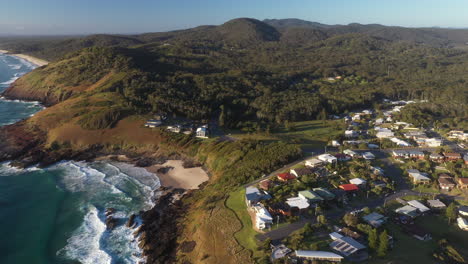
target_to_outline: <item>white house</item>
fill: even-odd
[[[377,120],[376,118],[375,125],[379,125],[383,124],[384,121],[383,118],[378,118]]]
[[[319,160],[329,163],[335,163],[337,162],[337,158],[334,156],[330,154],[326,153],[326,154],[319,155],[318,158]]]
[[[310,205],[307,199],[304,199],[300,197],[293,197],[287,199],[286,202],[290,207],[297,208],[301,210],[306,209],[310,207]]]
[[[413,181],[413,183],[426,183],[430,182],[431,179],[428,176],[427,178],[427,174],[421,172],[415,169],[408,169],[407,171],[410,177]]]
[[[466,219],[462,217],[458,217],[457,219],[457,223],[460,229],[465,230],[463,231],[468,231],[468,220],[466,220]]]
[[[355,121],[360,120],[361,116],[359,114],[355,114],[354,116],[353,114],[352,120]]]
[[[333,140],[331,143],[331,145],[334,147],[338,147],[342,145],[336,140]]]
[[[343,153],[347,155],[353,157],[351,158],[357,157],[360,155],[356,152],[352,150],[348,149],[344,150]]]
[[[256,216],[256,228],[260,230],[262,230],[268,228],[272,225],[273,221],[273,218],[263,205],[259,204],[253,206]]]
[[[394,133],[391,130],[387,129],[382,129],[378,130],[378,131],[376,135],[377,138],[387,138],[394,137]]]
[[[442,146],[442,139],[434,138],[429,138],[425,140],[425,144],[429,147],[437,147]]]
[[[411,144],[407,142],[397,138],[393,137],[389,139],[393,142],[398,146],[407,147],[411,146]]]
[[[196,133],[196,137],[203,138],[208,138],[208,128],[206,126],[202,126],[202,127],[197,128]]]
[[[416,200],[410,200],[412,201],[408,201],[407,203],[412,206],[416,208],[422,213],[424,213],[430,211],[430,209],[420,202]]]
[[[162,121],[160,120],[159,120],[151,119],[153,120],[149,120],[145,123],[145,127],[154,128],[159,126],[162,125]]]
[[[352,130],[346,130],[345,133],[345,137],[350,138],[357,137],[358,135],[358,133],[356,131]]]
[[[375,155],[370,152],[365,152],[363,155],[362,154],[363,158],[367,160],[371,160],[375,159]]]
[[[367,181],[361,178],[354,178],[348,181],[352,184],[359,185],[364,185],[368,182]]]
[[[312,158],[307,160],[306,160],[305,164],[307,167],[311,167],[313,168],[318,167],[323,165],[324,163],[323,161],[316,158]]]

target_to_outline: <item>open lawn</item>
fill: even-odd
[[[324,147],[333,137],[342,134],[345,128],[342,120],[314,120],[310,121],[292,122],[289,125],[289,130],[283,127],[274,130],[270,133],[246,133],[239,131],[229,131],[231,137],[242,139],[254,139],[266,141],[277,141],[279,140],[300,145],[302,149],[306,151]]]

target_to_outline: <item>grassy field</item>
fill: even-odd
[[[246,133],[239,131],[229,131],[228,134],[233,137],[243,139],[254,139],[266,141],[276,141],[280,140],[291,143],[299,144],[303,150],[315,149],[324,147],[333,137],[342,134],[345,128],[342,120],[328,120],[324,121],[320,120],[311,120],[313,121],[292,122],[289,129],[283,128],[276,129],[269,133]]]
[[[258,233],[254,229],[252,225],[251,217],[247,211],[247,207],[244,200],[245,194],[244,188],[240,188],[240,189],[230,194],[226,202],[226,206],[230,209],[234,211],[237,217],[242,223],[242,229],[235,233],[235,237],[239,244],[253,253],[254,258],[262,257],[264,255],[257,250],[257,241],[255,237]]]

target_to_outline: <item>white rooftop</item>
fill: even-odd
[[[308,201],[302,198],[298,197],[294,197],[292,198],[288,198],[286,201],[287,204],[291,207],[296,207],[300,209],[304,209],[309,208],[310,205]]]
[[[408,201],[407,203],[412,206],[419,209],[422,213],[429,211],[430,211],[430,209],[420,202],[416,200],[410,200],[412,201]]]
[[[361,178],[353,178],[355,179],[351,179],[349,182],[352,184],[359,185],[366,184],[367,182],[367,181]]]
[[[336,259],[340,259],[340,260],[344,258],[343,256],[336,254],[332,252],[320,251],[313,251],[297,250],[296,252],[296,256],[300,258],[317,258],[324,259],[322,258]]]

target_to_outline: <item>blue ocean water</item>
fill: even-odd
[[[91,163],[68,161],[64,161],[44,169],[34,167],[22,170],[11,167],[8,162],[0,163],[0,264],[11,264],[86,263],[92,264],[111,263],[137,263],[143,260],[135,238],[133,234],[134,230],[126,227],[125,223],[130,215],[152,207],[159,184],[159,179],[153,174],[125,163],[95,162]],[[10,124],[26,118],[43,109],[38,102],[8,101],[0,97],[0,126]],[[0,54],[0,91],[6,89],[16,78],[34,69],[34,65],[15,57]],[[115,217],[119,219],[119,224],[114,230],[106,230],[105,213],[106,208],[116,208]]]

